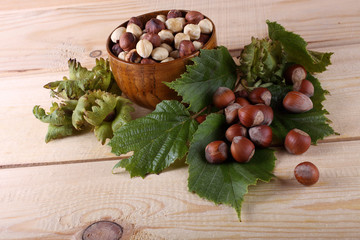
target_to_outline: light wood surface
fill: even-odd
[[[243,238],[298,239],[360,239],[360,129],[358,125],[360,118],[360,101],[358,95],[360,90],[360,5],[357,0],[337,1],[238,0],[218,1],[189,0],[179,1],[95,1],[91,0],[81,1],[14,1],[6,0],[1,2],[0,13],[0,145],[0,239],[81,239],[81,233],[91,223],[101,220],[115,221],[124,228],[123,239],[239,239]],[[257,187],[251,187],[243,205],[242,216],[243,222],[239,222],[234,209],[223,205],[217,206],[187,191],[187,168],[182,162],[158,175],[130,179],[129,174],[121,169],[119,174],[112,174],[111,169],[119,158],[111,154],[109,147],[98,142],[92,132],[44,144],[44,138],[48,127],[33,117],[32,107],[38,104],[46,108],[50,106],[49,92],[41,87],[46,83],[61,79],[66,73],[68,58],[75,57],[86,66],[91,67],[95,60],[89,56],[93,50],[102,50],[102,56],[106,57],[105,42],[112,29],[132,16],[139,15],[150,11],[175,8],[199,10],[212,19],[216,26],[218,43],[229,48],[235,57],[252,36],[263,37],[267,34],[265,19],[275,20],[304,37],[312,50],[335,52],[329,70],[317,76],[324,87],[331,92],[324,104],[330,113],[331,125],[340,135],[328,137],[301,156],[292,156],[281,150],[277,153],[276,176],[269,184],[260,183]],[[312,187],[303,187],[296,182],[292,172],[295,166],[302,161],[313,161],[320,170],[320,181]],[[136,106],[134,117],[142,116],[150,111]]]

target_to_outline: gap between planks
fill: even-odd
[[[22,168],[31,167],[48,166],[57,165],[72,164],[85,163],[102,162],[118,160],[120,160],[128,158],[132,155],[131,153],[127,153],[120,156],[108,157],[92,159],[72,160],[63,161],[51,162],[40,162],[30,163],[14,164],[10,164],[0,165],[0,170],[3,169]],[[341,142],[360,141],[360,136],[358,137],[350,137],[339,139],[329,139],[319,140],[317,144],[323,144],[339,142]],[[280,147],[275,147],[278,148]]]

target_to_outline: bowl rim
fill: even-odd
[[[205,15],[204,16],[205,18],[209,20],[212,24],[213,26],[213,30],[210,37],[204,46],[193,54],[186,56],[177,58],[177,59],[171,61],[160,63],[162,62],[157,62],[148,64],[134,63],[122,60],[113,54],[110,48],[110,43],[113,43],[111,39],[111,34],[118,28],[124,25],[126,26],[129,21],[124,22],[119,25],[114,29],[111,32],[107,39],[106,44],[106,48],[107,52],[110,56],[116,60],[125,64],[133,65],[150,66],[156,65],[159,64],[164,65],[169,64],[186,59],[189,59],[197,56],[200,54],[200,50],[205,49],[204,47],[208,45],[210,41],[210,39],[212,39],[217,36],[216,35],[216,31],[214,22],[209,18]],[[140,17],[145,16],[149,14],[162,14],[163,12],[167,12],[171,10],[172,9],[168,10],[161,10],[145,13],[137,16],[135,17]],[[190,11],[196,11],[194,10],[183,10],[179,9],[184,13],[186,13]]]

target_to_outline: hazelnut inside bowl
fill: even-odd
[[[199,50],[188,55],[166,62],[157,62],[157,61],[149,63],[150,58],[142,58],[148,60],[147,64],[138,63],[122,60],[112,52],[114,45],[119,44],[112,41],[111,36],[114,31],[120,27],[124,27],[126,28],[129,21],[127,21],[117,27],[109,36],[107,40],[106,46],[109,57],[110,64],[116,81],[123,93],[131,100],[135,103],[145,108],[154,109],[158,103],[164,100],[176,99],[180,100],[176,92],[165,85],[164,82],[170,82],[175,80],[180,77],[181,74],[185,72],[187,64],[191,64],[191,59],[199,54]],[[208,35],[208,39],[204,44],[201,49],[212,49],[217,46],[215,26],[211,20],[205,16],[203,16],[211,22],[213,27],[212,32]],[[136,17],[145,25],[151,19],[161,15],[167,16],[169,10],[164,10],[144,14]],[[184,17],[190,11],[180,10]]]

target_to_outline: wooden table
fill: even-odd
[[[242,238],[301,239],[341,238],[352,239],[360,238],[360,53],[360,3],[356,0],[299,1],[263,0],[252,1],[242,0],[207,1],[203,0],[163,1],[61,0],[47,1],[43,0],[35,1],[5,0],[0,3],[0,132],[0,239],[80,239],[83,230],[94,222],[102,220],[114,221],[124,227],[123,239],[238,239]],[[32,107],[38,104],[46,108],[50,106],[49,90],[41,88],[45,83],[61,79],[67,72],[67,59],[76,58],[87,67],[93,66],[95,59],[90,56],[93,51],[100,50],[102,57],[107,57],[105,46],[106,38],[113,28],[131,17],[155,10],[174,9],[196,9],[211,17],[216,24],[219,44],[227,46],[235,57],[241,48],[250,41],[251,36],[264,37],[267,31],[266,19],[274,20],[304,37],[312,50],[335,52],[329,70],[317,75],[323,86],[331,92],[324,104],[330,113],[331,125],[340,135],[326,138],[303,155],[291,156],[283,151],[278,152],[274,179],[268,184],[261,183],[250,189],[243,204],[242,217],[243,222],[239,222],[234,209],[223,205],[217,206],[187,191],[187,166],[174,166],[159,175],[130,179],[129,174],[122,169],[118,175],[110,172],[119,158],[110,153],[110,146],[100,144],[91,132],[55,141],[45,144],[44,139],[48,126],[32,116]],[[307,160],[314,162],[319,167],[321,175],[319,182],[311,187],[304,187],[297,183],[292,172],[297,163]],[[135,117],[143,115],[149,111],[138,107]]]

